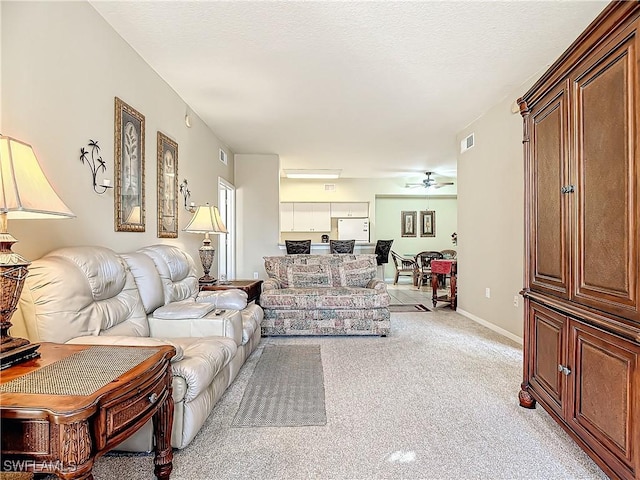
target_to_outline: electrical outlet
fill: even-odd
[[[519,305],[519,296],[517,295],[515,295],[513,301],[513,303],[514,307],[518,307]]]
[[[253,278],[256,279],[258,279],[259,278],[258,273],[259,272],[254,272],[253,274]]]
[[[490,289],[491,288],[487,287],[485,289],[485,296],[486,298],[490,298],[491,294],[490,296]]]

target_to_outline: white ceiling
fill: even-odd
[[[455,135],[524,82],[550,65],[609,2],[563,1],[421,1],[414,2],[332,1],[165,1],[127,2],[94,0],[90,2],[115,30],[135,49],[235,153],[279,153],[282,169],[329,168],[342,170],[342,177],[367,178],[403,176],[410,180],[426,170],[455,177],[457,148]]]

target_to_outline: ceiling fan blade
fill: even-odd
[[[421,183],[407,183],[406,185],[405,183],[405,188],[412,188],[423,187],[425,186]]]
[[[452,182],[445,182],[441,183],[435,183],[431,185],[436,188],[440,188],[446,186],[455,184]]]

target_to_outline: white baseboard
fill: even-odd
[[[459,308],[457,308],[456,311],[457,312],[473,321],[482,325],[499,334],[504,336],[521,345],[523,345],[523,338],[519,337],[516,335],[498,326]]]

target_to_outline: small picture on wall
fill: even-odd
[[[416,230],[417,213],[414,211],[401,211],[401,237],[417,237]]]
[[[421,224],[420,237],[435,237],[435,211],[420,211],[420,220]]]
[[[178,238],[178,200],[177,196],[178,190],[178,144],[159,131],[157,131],[157,187],[158,209],[158,229],[157,236],[160,238]]]
[[[122,232],[145,232],[144,158],[145,154],[145,117],[135,109],[116,97],[115,102],[115,137],[114,141],[115,161],[114,173],[115,177],[115,230]]]

